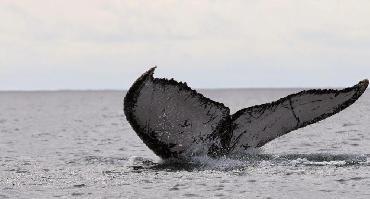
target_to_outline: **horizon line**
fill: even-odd
[[[126,92],[129,90],[127,89],[23,89],[16,90],[10,89],[8,90],[0,90],[0,92],[92,92],[96,91],[111,92]],[[318,89],[338,89],[347,88],[345,87],[226,87],[224,88],[191,88],[194,90],[231,90],[250,89],[252,90],[257,89],[265,90],[268,89]],[[370,88],[365,89],[369,91]]]

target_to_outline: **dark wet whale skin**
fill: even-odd
[[[363,80],[354,86],[340,90],[327,89],[321,90],[317,89],[302,91],[296,94],[292,94],[273,102],[242,109],[230,116],[230,109],[223,104],[207,98],[189,87],[184,83],[173,80],[153,78],[155,68],[151,68],[134,82],[124,99],[124,112],[128,121],[138,135],[150,149],[162,158],[188,158],[195,155],[207,154],[216,157],[222,155],[243,153],[248,148],[260,147],[274,139],[295,130],[320,121],[337,113],[351,105],[361,96],[368,86],[368,80]]]

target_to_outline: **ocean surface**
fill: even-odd
[[[207,157],[197,157],[191,162],[186,163],[161,160],[143,144],[126,120],[123,111],[123,98],[126,92],[112,91],[69,91],[47,92],[0,92],[0,198],[301,198],[370,198],[370,91],[368,90],[354,105],[334,116],[318,123],[290,133],[271,142],[258,150],[252,150],[243,157],[214,159]],[[229,89],[227,90],[199,90],[205,95],[230,107],[232,112],[242,108],[275,100],[301,89]]]

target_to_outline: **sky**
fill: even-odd
[[[165,77],[187,82],[189,86],[196,88],[213,88],[308,87],[344,87],[352,85],[365,78],[370,78],[370,1],[366,0],[349,1],[345,0],[312,0],[308,1],[298,0],[227,0],[176,0],[129,0],[125,1],[115,0],[0,0],[0,90],[118,89],[127,89],[144,72],[152,66],[158,66],[154,77]]]

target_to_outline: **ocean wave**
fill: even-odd
[[[195,156],[190,159],[186,160],[173,159],[161,160],[157,162],[154,160],[140,157],[136,157],[129,158],[128,166],[134,169],[140,169],[161,170],[172,171],[185,170],[189,171],[200,170],[217,170],[222,171],[241,170],[253,167],[257,168],[266,167],[275,167],[279,166],[294,167],[304,167],[333,166],[337,167],[352,166],[370,166],[369,155],[355,154],[317,154],[319,153],[311,154],[281,154],[277,155],[273,154],[265,154],[253,153],[251,154],[246,154],[239,156],[231,156],[233,157],[226,156],[215,158],[207,156]]]

